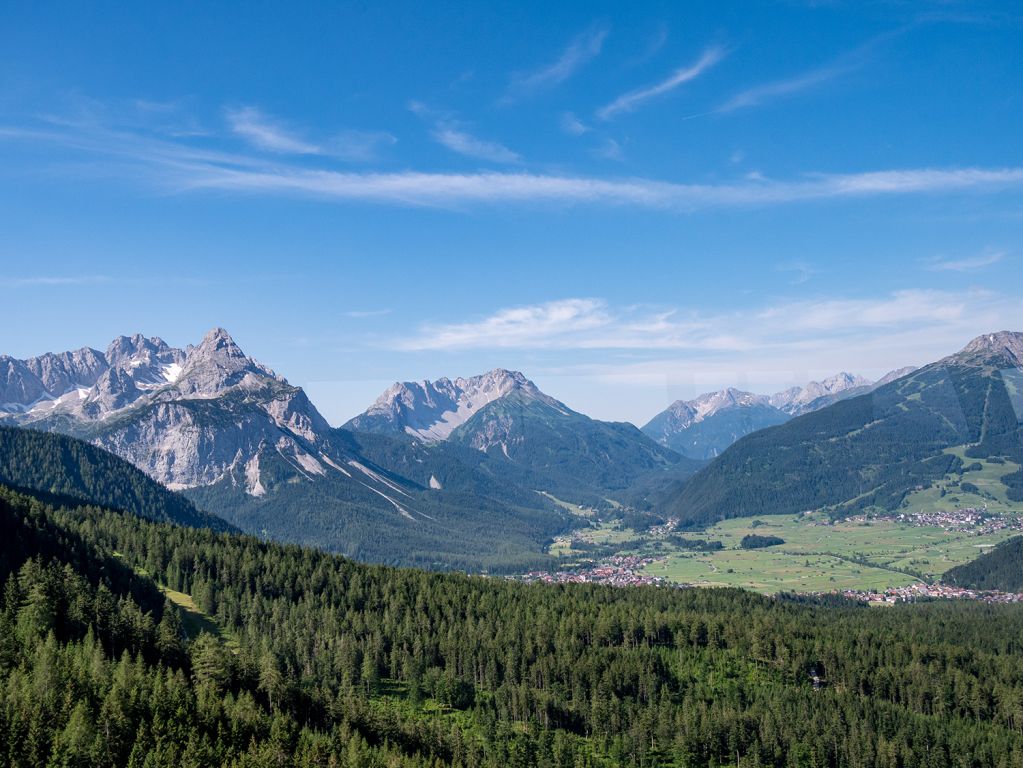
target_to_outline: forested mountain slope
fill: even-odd
[[[965,445],[967,457],[1020,456],[1023,409],[1020,404],[1019,368],[1023,363],[1023,334],[1005,332],[978,337],[960,352],[865,394],[744,437],[690,480],[668,507],[669,513],[689,523],[702,523],[730,517],[795,512],[833,506],[838,513],[875,507],[886,510],[897,508],[910,490],[926,486],[961,467],[961,459],[945,450]],[[1017,480],[1012,476],[1003,479],[1011,494]]]
[[[67,436],[11,427],[0,427],[0,484],[32,492],[40,492],[71,503],[90,504],[127,511],[145,518],[191,526],[226,530],[232,527],[218,517],[199,511],[184,497],[167,489],[124,460],[100,448]]]
[[[365,413],[349,421],[344,428],[354,434],[386,435],[408,446],[407,453],[415,453],[418,461],[461,455],[461,463],[483,471],[499,484],[548,492],[573,502],[593,506],[606,505],[607,496],[618,497],[646,474],[666,471],[681,463],[696,467],[700,465],[655,442],[631,424],[606,422],[589,418],[547,394],[519,372],[496,369],[480,376],[417,382],[397,382],[379,397]],[[408,468],[407,457],[393,456]],[[452,446],[462,447],[462,451],[443,450]],[[383,465],[404,472],[393,463]],[[478,454],[471,459],[465,450]]]
[[[91,509],[56,510],[22,495],[0,490],[3,604],[0,613],[0,760],[10,766],[307,766],[311,765],[476,766],[762,765],[962,766],[1018,765],[1023,759],[1018,703],[1023,700],[1022,609],[975,604],[909,605],[878,611],[847,603],[767,598],[736,591],[525,585],[499,580],[361,565],[319,552]],[[192,597],[197,607],[184,612],[158,599],[156,584],[166,585],[183,606]]]
[[[972,561],[954,568],[945,573],[942,579],[945,583],[970,589],[989,590],[998,590],[1010,592],[1023,592],[1023,536],[1017,536],[1003,542],[995,548],[985,552]]]
[[[648,437],[632,424],[599,421],[561,406],[514,392],[489,404],[452,432],[448,441],[488,454],[492,463],[512,475],[525,473],[531,486],[577,502],[600,503],[606,495],[616,496],[649,473],[665,472],[680,463],[699,466],[699,462],[685,458]]]

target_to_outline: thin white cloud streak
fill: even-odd
[[[807,350],[853,338],[877,337],[918,328],[958,328],[983,316],[990,319],[1023,321],[1023,310],[997,294],[981,291],[952,292],[912,289],[865,299],[828,298],[787,302],[768,307],[715,314],[674,309],[648,310],[613,307],[598,298],[572,298],[535,305],[501,309],[488,316],[461,323],[429,324],[392,342],[392,348],[407,351],[455,351],[501,349],[538,350],[627,350],[646,353],[661,350],[720,355],[760,354],[774,349]],[[981,325],[978,334],[991,329]]]
[[[976,271],[995,264],[1003,260],[1006,255],[1005,251],[996,251],[974,257],[959,259],[938,259],[931,262],[927,268],[932,271],[942,271],[965,272]]]
[[[614,139],[608,138],[592,151],[593,155],[601,159],[615,161],[619,161],[623,160],[623,152],[620,144]]]
[[[8,287],[59,286],[71,286],[97,284],[111,282],[111,277],[103,275],[74,275],[72,276],[39,276],[17,277],[6,277],[0,278],[0,286]]]
[[[288,132],[286,128],[262,113],[259,109],[249,106],[226,110],[225,115],[233,132],[243,138],[258,149],[283,154],[312,155],[321,154],[321,148],[302,139]]]
[[[531,72],[517,73],[512,76],[507,92],[501,101],[505,103],[511,103],[543,90],[557,86],[571,77],[586,64],[599,55],[608,33],[607,27],[594,27],[573,39],[555,62]]]
[[[560,204],[628,206],[676,212],[735,207],[752,207],[821,201],[907,195],[996,192],[1023,186],[1023,167],[983,168],[922,168],[843,174],[813,174],[782,180],[759,177],[712,184],[675,183],[642,178],[604,178],[519,172],[488,171],[468,173],[404,171],[400,172],[350,172],[310,168],[249,155],[193,147],[186,142],[161,140],[140,134],[66,123],[43,129],[0,126],[0,139],[37,144],[51,144],[86,155],[109,158],[109,162],[77,168],[79,172],[98,172],[107,177],[116,175],[171,191],[210,190],[250,194],[301,196],[332,201],[439,207],[512,204]]]
[[[521,159],[518,154],[499,143],[481,139],[463,130],[447,125],[440,125],[431,134],[438,143],[450,150],[464,156],[489,162],[505,164],[516,163]]]
[[[713,110],[716,113],[725,113],[760,105],[769,100],[803,91],[824,83],[853,70],[856,65],[846,64],[827,67],[807,72],[795,77],[763,84],[745,90],[735,95]]]
[[[712,47],[705,50],[694,64],[678,69],[665,79],[655,85],[634,90],[622,95],[597,111],[597,118],[606,121],[621,113],[634,111],[644,102],[670,92],[683,84],[694,80],[725,57],[725,51],[719,47]]]
[[[451,151],[464,156],[493,163],[510,164],[519,162],[520,156],[510,149],[499,143],[479,138],[471,133],[452,114],[433,109],[418,101],[409,101],[408,109],[423,120],[432,123],[431,136],[435,141]]]
[[[355,319],[362,319],[379,317],[387,315],[393,311],[389,308],[381,308],[383,309],[367,310],[352,310],[344,312],[344,316]]]
[[[697,117],[707,114],[721,114],[761,105],[772,100],[790,95],[813,88],[861,68],[871,61],[871,54],[878,45],[904,33],[910,27],[903,27],[874,37],[855,49],[839,56],[830,63],[794,76],[757,85],[739,92],[709,112],[692,116]]]
[[[571,112],[566,112],[561,115],[560,124],[563,131],[567,134],[575,136],[579,136],[585,134],[591,129],[579,119],[576,115]]]
[[[408,350],[444,350],[489,347],[506,347],[526,348],[536,345],[545,345],[554,339],[571,337],[603,327],[611,322],[611,317],[605,313],[604,301],[580,298],[551,302],[541,305],[502,309],[492,315],[473,322],[424,327],[414,338],[398,342],[397,348]]]
[[[457,206],[469,204],[547,203],[624,205],[683,212],[712,208],[775,205],[833,199],[993,190],[1023,184],[1023,168],[983,169],[916,169],[840,175],[823,175],[789,181],[768,180],[710,185],[669,183],[645,179],[622,180],[507,172],[449,173],[404,172],[398,173],[348,173],[279,167],[251,169],[201,165],[179,174],[178,183],[181,188],[306,195],[325,199],[430,206]]]
[[[396,137],[389,133],[381,131],[366,131],[348,130],[342,132],[326,145],[323,151],[340,160],[355,163],[370,163],[378,160],[381,150],[397,143]]]

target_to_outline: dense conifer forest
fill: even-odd
[[[4,426],[0,426],[0,484],[50,498],[55,503],[90,503],[131,512],[145,518],[194,526],[226,530],[232,527],[219,518],[196,509],[194,505],[181,495],[168,489],[128,462],[109,452],[85,442],[65,435]]]
[[[874,610],[838,599],[768,598],[733,590],[524,585],[500,579],[362,565],[309,549],[265,543],[254,538],[153,522],[96,507],[55,508],[39,500],[4,489],[0,502],[3,596],[0,629],[0,760],[11,766],[308,766],[528,766],[1019,766],[1023,761],[1023,609],[975,604],[926,604]]]
[[[1003,542],[998,546],[984,553],[972,561],[949,570],[943,577],[944,582],[957,586],[973,589],[1015,592],[1023,591],[1023,536],[1017,536]]]

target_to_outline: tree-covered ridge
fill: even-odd
[[[450,434],[450,442],[487,453],[492,466],[535,489],[548,491],[559,497],[593,506],[606,504],[606,497],[622,497],[638,481],[648,476],[660,476],[680,464],[696,467],[701,463],[684,457],[651,439],[632,424],[599,421],[545,402],[512,393],[487,405]]]
[[[226,530],[231,527],[220,518],[200,511],[187,499],[156,482],[128,462],[102,449],[72,437],[28,429],[0,426],[0,484],[31,492],[48,494],[56,500],[121,509],[152,520],[165,521],[191,526]]]
[[[25,531],[16,551],[8,551],[0,629],[0,742],[9,765],[268,766],[346,765],[573,766],[579,765],[798,766],[1023,766],[1023,609],[972,604],[903,606],[880,612],[845,603],[766,598],[732,590],[627,589],[526,585],[501,580],[361,565],[316,551],[158,523],[93,508],[57,510],[18,494],[1,492],[0,512],[6,528]],[[173,608],[156,600],[154,580],[193,598],[231,645],[208,633],[185,638]],[[125,580],[109,573],[111,561],[123,564]]]
[[[1008,364],[1006,360],[958,355],[936,363],[871,392],[744,437],[689,481],[671,504],[671,511],[686,522],[701,523],[727,518],[776,513],[793,513],[833,506],[839,515],[874,507],[895,510],[909,492],[959,470],[963,462],[945,449],[965,445],[967,457],[1023,456],[1023,431],[1000,365]],[[1004,479],[1011,489],[1013,478]]]
[[[1016,536],[985,552],[971,562],[956,567],[945,573],[942,579],[945,583],[969,589],[1023,592],[1023,536]]]

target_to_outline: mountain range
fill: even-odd
[[[760,395],[732,388],[706,393],[692,400],[677,400],[643,427],[642,431],[660,443],[690,458],[707,459],[715,457],[741,437],[757,430],[785,422],[792,417],[815,411],[839,401],[868,392],[913,371],[911,367],[892,371],[877,382],[872,382],[860,376],[842,372],[818,382],[814,381],[771,395]]]
[[[282,540],[324,547],[367,560],[472,567],[515,561],[541,552],[543,541],[570,524],[567,513],[533,490],[493,481],[474,455],[467,467],[452,453],[418,458],[432,468],[424,483],[395,473],[364,455],[350,433],[332,428],[300,389],[244,353],[224,329],[212,329],[198,345],[176,350],[158,338],[118,337],[102,352],[91,348],[23,360],[0,358],[0,418],[4,423],[71,435],[108,450],[142,469],[146,474],[244,530]],[[375,447],[376,455],[389,460],[397,452]]]
[[[1023,362],[1021,335],[1007,332],[980,337],[958,353],[919,370],[900,369],[875,382],[845,373],[769,396],[728,389],[675,403],[640,430],[631,424],[594,420],[545,393],[520,372],[497,369],[475,377],[394,383],[363,413],[340,428],[331,427],[300,388],[244,353],[225,330],[216,328],[194,346],[174,349],[157,337],[119,336],[102,352],[91,348],[21,360],[0,356],[0,423],[73,436],[116,454],[202,509],[245,531],[380,562],[475,569],[518,569],[547,562],[544,544],[579,524],[578,504],[611,514],[624,504],[696,525],[723,517],[829,508],[836,510],[897,507],[910,491],[958,471],[961,455],[1018,455],[1021,379],[1013,372]],[[1006,472],[1006,494],[1016,493],[1012,473]]]
[[[607,503],[606,497],[630,487],[641,475],[674,469],[690,476],[700,465],[651,440],[632,424],[595,421],[543,392],[520,372],[496,369],[476,377],[416,382],[397,382],[385,391],[366,412],[344,424],[346,430],[386,435],[415,444],[457,446],[482,454],[502,476],[580,503],[599,506]]]
[[[22,360],[0,357],[0,422],[78,437],[124,458],[156,480],[244,530],[288,541],[319,546],[368,560],[433,566],[500,567],[543,562],[542,545],[553,535],[578,523],[566,510],[567,502],[606,506],[644,474],[674,471],[688,477],[701,466],[652,441],[631,424],[597,422],[542,392],[520,373],[496,370],[474,378],[394,385],[365,414],[339,430],[330,426],[300,388],[244,353],[224,329],[212,329],[199,344],[177,350],[158,338],[119,336],[103,352],[88,348]]]
[[[883,384],[873,390],[743,437],[685,484],[664,511],[687,524],[698,525],[724,518],[830,509],[836,517],[856,511],[887,511],[899,509],[910,494],[944,480],[957,485],[967,464],[977,459],[1004,466],[999,492],[1010,500],[1023,500],[1023,375],[1023,334],[1005,331],[977,337],[959,352]]]

